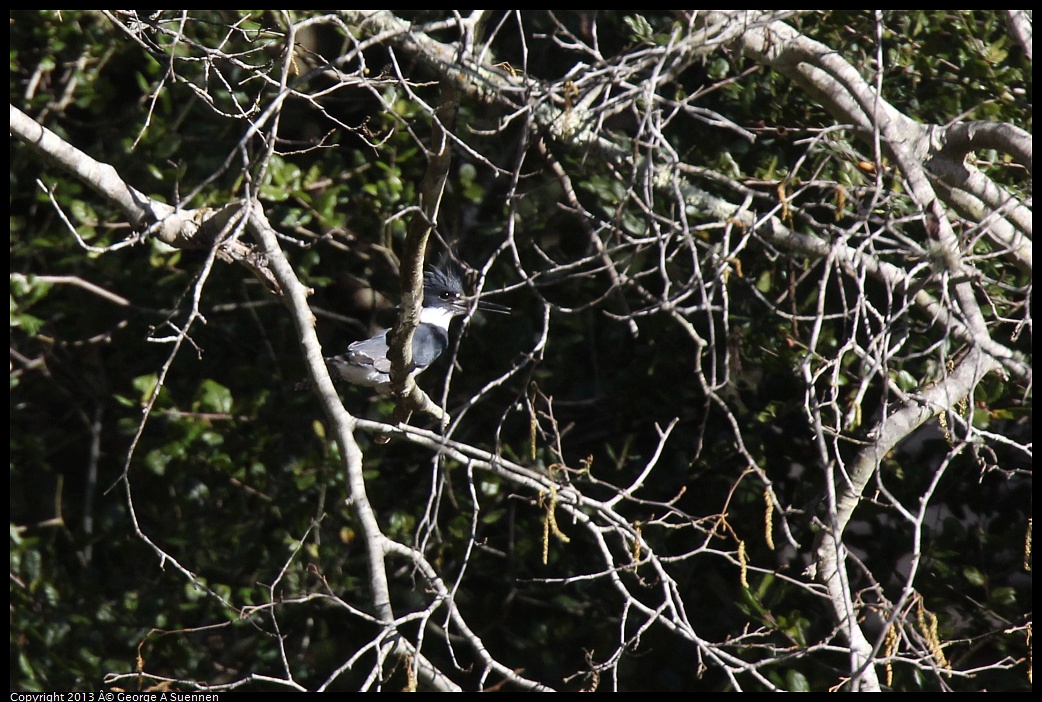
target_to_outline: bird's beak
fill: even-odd
[[[508,307],[483,300],[477,300],[475,307],[478,310],[501,313],[505,314],[509,314],[513,311]]]

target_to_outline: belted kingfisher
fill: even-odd
[[[419,323],[412,340],[413,366],[409,376],[414,377],[425,369],[444,352],[449,343],[448,328],[453,318],[467,313],[472,303],[476,309],[509,314],[511,308],[481,300],[474,300],[464,295],[460,272],[453,264],[439,268],[430,269],[424,273],[424,294]],[[370,338],[350,344],[346,353],[325,358],[335,380],[339,378],[356,385],[376,388],[379,393],[386,394],[391,390],[390,373],[391,363],[388,357],[389,344],[387,337],[389,330],[385,330]]]

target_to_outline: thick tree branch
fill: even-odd
[[[418,325],[423,299],[423,264],[430,232],[436,226],[452,154],[450,135],[459,105],[460,93],[450,82],[442,85],[441,104],[431,116],[432,136],[427,169],[418,189],[419,209],[409,222],[401,268],[402,288],[402,305],[398,321],[388,337],[390,342],[388,356],[392,363],[391,376],[394,392],[404,399],[395,412],[395,422],[406,422],[412,410],[420,410],[433,415],[445,422],[447,415],[415,383],[409,375],[412,365],[412,339]]]
[[[111,165],[100,162],[68,143],[11,104],[11,133],[49,163],[73,175],[101,196],[121,209],[134,228],[156,237],[171,247],[189,249],[207,249],[216,244],[220,246],[218,253],[224,260],[237,262],[246,267],[269,289],[277,290],[274,276],[269,271],[263,258],[251,247],[230,236],[241,216],[241,203],[234,202],[219,208],[180,209],[148,197],[125,182]]]
[[[398,624],[392,606],[386,566],[386,542],[366,490],[363,472],[363,457],[354,435],[357,420],[347,412],[338,398],[322,356],[321,349],[314,328],[314,318],[307,302],[308,290],[301,284],[278,243],[278,239],[259,205],[255,204],[250,212],[248,226],[261,245],[281,288],[285,292],[283,299],[289,309],[309,366],[313,381],[322,391],[323,407],[335,438],[341,449],[343,465],[350,491],[350,498],[367,546],[366,551],[369,567],[369,583],[372,590],[372,602],[380,621],[387,630],[386,639],[391,642],[394,655],[399,659],[415,661],[417,670],[426,684],[439,691],[459,690],[457,686],[436,668],[397,631]]]

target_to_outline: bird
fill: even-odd
[[[472,305],[475,309],[507,314],[511,312],[510,308],[483,300],[477,300],[464,294],[461,272],[457,266],[447,262],[424,272],[423,300],[419,322],[412,341],[412,365],[409,376],[414,378],[438,358],[449,345],[449,326],[452,319],[467,314]],[[391,387],[388,330],[384,330],[370,338],[351,343],[346,352],[325,358],[334,380],[342,380],[355,385],[374,388],[381,394],[389,394]]]

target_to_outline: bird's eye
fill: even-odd
[[[440,295],[441,299],[446,301],[451,299],[452,297],[452,293],[448,291],[443,291]]]

